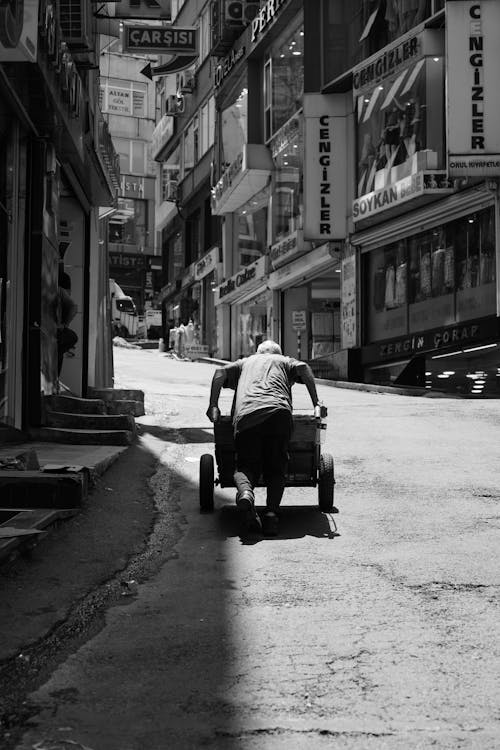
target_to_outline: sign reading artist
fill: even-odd
[[[498,0],[464,1],[446,2],[447,89],[448,163],[450,176],[500,176],[500,102],[498,94],[498,72],[500,68],[500,4]]]
[[[327,97],[316,94],[306,94],[304,98],[305,130],[304,193],[304,237],[308,240],[327,240],[342,239],[346,237],[347,153],[346,99],[344,95],[331,95]]]

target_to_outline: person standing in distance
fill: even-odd
[[[223,387],[232,388],[235,392],[232,411],[236,460],[234,480],[237,489],[236,504],[242,514],[247,532],[263,532],[270,537],[278,534],[278,519],[277,512],[284,492],[288,457],[288,448],[293,426],[292,411],[292,384],[301,382],[306,386],[318,417],[320,408],[313,373],[308,364],[282,354],[280,346],[275,341],[267,340],[258,345],[257,353],[216,370],[212,380],[209,406],[206,413],[211,422],[216,423],[220,417],[218,398]],[[262,524],[255,508],[254,488],[262,474],[267,489],[266,510]]]

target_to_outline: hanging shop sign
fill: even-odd
[[[297,230],[271,246],[269,252],[270,261],[273,269],[277,268],[306,252],[311,248],[310,243],[304,243],[303,230]]]
[[[198,57],[198,28],[194,27],[129,25],[125,25],[122,34],[122,41],[123,51],[138,54],[161,55],[164,60],[161,65],[153,67],[148,65],[142,72],[150,78],[154,76],[177,72],[181,71],[194,64]]]
[[[0,3],[0,62],[36,62],[37,56],[39,0],[8,0]]]
[[[269,27],[276,19],[281,11],[289,2],[289,0],[268,0],[263,3],[259,11],[255,16],[251,23],[251,42],[254,43],[258,41],[262,35],[266,32]]]
[[[242,269],[221,284],[215,291],[215,304],[232,301],[243,295],[266,276],[266,256],[262,256],[258,260]]]
[[[108,9],[115,18],[128,19],[149,19],[171,21],[171,0],[121,0],[118,2],[108,4]]]
[[[389,340],[363,347],[362,354],[362,362],[367,363],[388,360],[400,357],[408,357],[421,353],[443,349],[447,349],[467,352],[468,348],[473,349],[475,344],[498,338],[499,334],[498,320],[495,316],[471,321],[467,323],[443,327],[420,333],[411,334],[407,336]]]
[[[500,176],[500,103],[498,95],[498,72],[500,68],[500,49],[498,42],[500,35],[500,3],[496,0],[483,0],[479,2],[446,2],[447,87],[448,163],[450,176]]]
[[[284,265],[271,273],[267,281],[268,288],[274,290],[285,289],[293,286],[307,283],[310,279],[331,268],[333,264],[332,249],[330,243],[327,242]]]
[[[152,178],[123,174],[122,173],[121,178],[120,197],[135,199],[154,200],[155,196],[155,179]]]
[[[215,270],[217,267],[219,256],[219,247],[214,247],[200,259],[194,263],[194,277],[197,282]]]
[[[109,251],[109,262],[111,266],[129,269],[143,269],[150,268],[151,256],[143,254],[138,254]]]
[[[346,237],[347,191],[346,177],[347,173],[347,99],[345,95],[330,95],[308,94],[304,96],[305,134],[304,191],[304,237],[308,240],[327,240],[342,239]]]
[[[386,187],[367,194],[355,200],[352,206],[352,216],[353,222],[362,221],[388,209],[396,207],[416,198],[425,198],[448,195],[454,191],[446,172],[434,173],[420,172],[398,181]]]

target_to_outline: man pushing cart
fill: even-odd
[[[214,424],[217,451],[217,426],[222,419],[218,405],[219,396],[223,387],[232,388],[235,392],[232,411],[232,423],[234,442],[234,463],[233,480],[237,490],[236,501],[246,532],[277,536],[279,523],[278,511],[287,481],[289,446],[294,424],[292,412],[292,384],[301,382],[306,386],[313,405],[316,423],[324,414],[319,402],[312,370],[307,363],[282,355],[281,348],[276,342],[268,340],[260,344],[255,354],[217,369],[213,377],[207,416]],[[262,522],[256,511],[254,490],[261,478],[267,491],[266,510]],[[323,503],[326,509],[333,508],[333,459],[328,470],[328,484],[331,489],[331,503],[329,497]]]

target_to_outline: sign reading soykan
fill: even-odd
[[[447,87],[448,163],[450,176],[500,176],[500,103],[498,95],[498,72],[500,68],[500,48],[498,42],[500,35],[500,4],[498,0],[464,1],[455,0],[446,4]]]
[[[444,195],[453,191],[445,173],[438,173],[418,172],[381,189],[367,194],[355,200],[352,206],[353,223],[368,218],[380,212],[404,203],[412,199],[429,194]],[[439,183],[436,178],[440,179]]]

